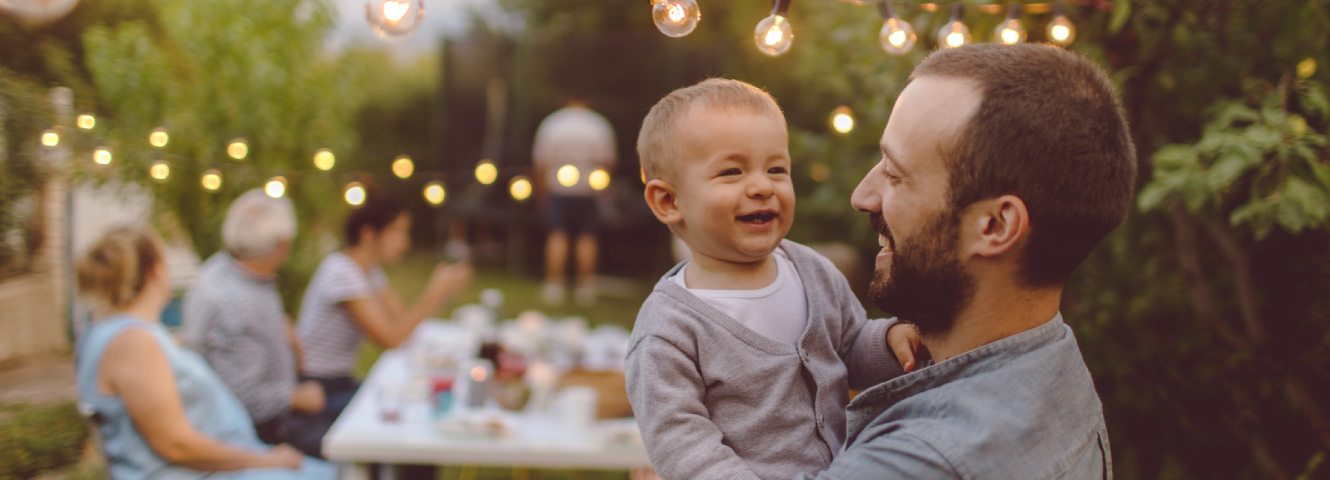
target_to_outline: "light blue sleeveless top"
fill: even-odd
[[[103,356],[109,343],[120,334],[130,329],[142,329],[152,334],[171,367],[186,417],[195,430],[237,448],[265,451],[268,447],[259,440],[247,411],[201,356],[177,344],[160,323],[146,321],[127,315],[115,315],[94,323],[79,341],[77,347],[77,381],[81,405],[95,413],[112,479],[120,480],[233,479],[237,480],[282,479],[328,479],[333,477],[335,469],[327,462],[306,458],[300,470],[272,469],[256,469],[209,473],[170,464],[154,452],[133,423],[121,399],[102,394],[97,387],[97,378]]]

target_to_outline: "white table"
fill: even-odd
[[[649,464],[645,449],[639,442],[614,443],[607,432],[637,427],[632,419],[599,421],[591,429],[579,432],[562,428],[555,418],[526,417],[517,431],[507,437],[489,438],[455,436],[436,430],[427,401],[404,402],[399,420],[389,422],[380,418],[377,392],[383,385],[399,385],[410,379],[410,368],[405,348],[385,351],[376,362],[358,392],[323,440],[323,452],[328,459],[351,464],[351,468],[343,469],[343,478],[368,478],[368,463],[591,469],[628,469]],[[416,330],[415,335],[443,333],[454,327],[443,322],[428,322]]]

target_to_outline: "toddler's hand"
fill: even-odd
[[[903,322],[899,322],[891,326],[887,333],[887,343],[906,372],[912,372],[919,361],[931,358],[918,330],[915,326]]]

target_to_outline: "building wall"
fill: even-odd
[[[65,284],[66,272],[65,251],[66,239],[63,230],[65,225],[67,188],[63,181],[47,182],[41,194],[43,226],[46,230],[43,243],[31,273],[0,280],[0,365],[20,360],[24,357],[69,351],[70,346],[65,308]]]

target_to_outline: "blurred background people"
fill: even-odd
[[[290,442],[289,421],[292,415],[317,415],[322,411],[325,401],[322,385],[314,381],[298,382],[297,354],[299,347],[275,282],[277,271],[289,256],[298,225],[290,199],[269,197],[260,189],[253,189],[236,199],[227,212],[222,231],[224,250],[215,254],[204,263],[195,282],[186,293],[183,305],[183,337],[187,345],[201,354],[246,408],[254,422],[260,439],[267,443]],[[294,446],[308,454],[315,454],[313,447],[296,442]]]
[[[616,161],[615,137],[610,122],[580,101],[571,101],[566,107],[552,113],[543,120],[537,129],[533,147],[533,161],[545,208],[545,214],[550,229],[546,240],[545,261],[546,280],[541,293],[545,301],[553,305],[561,305],[566,296],[565,275],[571,238],[575,241],[576,281],[575,298],[579,305],[587,306],[594,303],[598,249],[597,235],[600,225],[596,197],[600,192],[589,185],[588,176],[597,169],[611,171]]]
[[[94,321],[77,346],[77,371],[79,400],[92,414],[103,441],[110,477],[122,480],[219,478],[230,479],[304,479],[331,478],[334,472],[331,464],[306,458],[288,444],[270,447],[259,440],[248,412],[200,355],[176,344],[160,322],[160,316],[172,294],[160,239],[150,229],[122,227],[109,231],[77,261],[77,284],[81,295],[93,313]]]
[[[438,264],[424,290],[414,305],[408,307],[390,287],[381,265],[397,263],[410,246],[411,219],[402,200],[386,191],[370,188],[362,205],[351,211],[345,223],[346,247],[324,257],[305,292],[296,328],[303,350],[302,372],[304,376],[321,384],[328,400],[323,412],[311,418],[293,417],[292,434],[310,437],[295,440],[301,444],[311,442],[320,455],[319,441],[358,389],[359,383],[351,376],[361,339],[367,337],[383,349],[397,348],[422,320],[429,317],[468,284],[473,274],[470,264]]]

